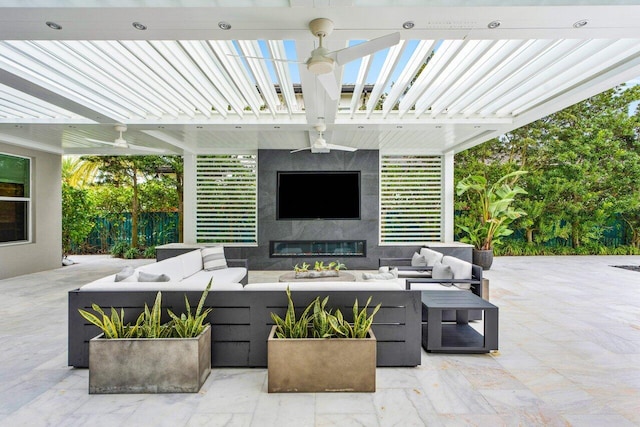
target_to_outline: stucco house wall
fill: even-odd
[[[61,267],[62,246],[61,241],[61,155],[26,149],[11,145],[4,144],[0,140],[0,152],[12,155],[17,155],[31,158],[32,166],[31,178],[32,188],[31,196],[32,204],[32,239],[31,243],[9,244],[0,244],[0,279]]]

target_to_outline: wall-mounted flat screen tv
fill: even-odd
[[[360,171],[316,171],[312,172],[277,172],[277,202],[276,217],[280,220],[353,219],[360,219]]]

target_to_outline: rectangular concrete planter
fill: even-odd
[[[138,393],[167,393],[198,392],[210,373],[211,369],[211,327],[207,326],[199,336],[192,338],[124,339],[105,339],[100,335],[90,340],[89,345],[89,394]]]
[[[327,339],[318,338],[282,339],[275,337],[276,326],[273,326],[268,339],[268,392],[376,392],[376,338],[371,330],[368,338],[356,339],[331,338]]]

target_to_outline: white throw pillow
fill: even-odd
[[[418,267],[427,266],[427,262],[425,257],[421,255],[416,252],[415,251],[412,257],[411,264],[412,267]]]
[[[453,279],[454,277],[451,267],[440,262],[433,265],[432,274],[432,279]],[[452,286],[452,283],[448,283],[440,283],[441,285],[449,287]]]
[[[142,272],[139,272],[138,275],[138,282],[167,282],[171,280],[170,277],[165,274],[158,274],[160,275]]]
[[[120,272],[116,273],[114,281],[117,282],[126,281],[124,280],[134,275],[135,271],[133,267],[131,266],[125,266]]]
[[[434,266],[437,262],[441,262],[443,258],[444,255],[440,252],[432,250],[428,248],[421,248],[420,253],[425,259],[426,261],[426,265],[429,266]]]
[[[226,259],[224,253],[224,247],[220,246],[215,246],[213,247],[208,247],[201,250],[202,253],[203,265],[204,270],[210,271],[215,270],[227,268]]]
[[[388,280],[395,279],[395,277],[392,273],[388,272],[386,273],[363,273],[363,280]]]

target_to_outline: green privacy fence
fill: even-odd
[[[72,248],[74,253],[107,253],[114,244],[119,241],[131,242],[131,215],[127,213],[116,216],[114,215],[108,218],[100,217],[94,219],[95,226],[82,246]],[[178,212],[152,212],[150,213],[140,213],[139,218],[139,239],[141,247],[149,247],[178,242]],[[631,238],[630,231],[622,220],[615,218],[608,222],[603,228],[599,243],[606,247],[616,247],[630,244]],[[570,242],[564,239],[557,238],[544,243],[545,247],[563,247],[570,246]],[[515,230],[514,234],[505,239],[505,243],[510,242],[524,242],[525,234],[523,230]]]
[[[113,215],[108,218],[98,217],[94,219],[95,225],[82,247],[73,247],[75,253],[107,253],[116,242],[121,241],[131,242],[131,216],[128,212],[120,215]],[[146,212],[138,215],[138,234],[141,247],[149,247],[178,242],[178,212]]]

